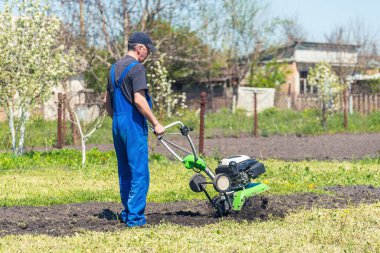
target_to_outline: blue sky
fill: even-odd
[[[357,20],[365,24],[366,29],[372,34],[376,36],[380,45],[380,0],[263,0],[264,4],[266,2],[270,3],[270,7],[269,11],[271,15],[284,18],[297,17],[299,23],[305,31],[307,36],[307,40],[312,41],[320,42],[324,41],[324,35],[330,33],[334,27],[341,25],[345,26],[349,24],[350,21]],[[0,0],[0,9],[3,9],[3,1]]]
[[[271,4],[270,9],[272,14],[281,17],[298,17],[298,21],[305,31],[306,31],[308,40],[317,41],[324,41],[324,34],[330,33],[334,27],[341,25],[345,26],[352,20],[358,20],[366,25],[366,29],[373,34],[377,34],[377,38],[379,38],[380,32],[380,0],[270,0]]]

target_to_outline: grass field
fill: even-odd
[[[64,150],[46,153],[34,152],[18,157],[14,157],[9,154],[0,154],[0,206],[27,205],[45,205],[94,201],[119,201],[115,152],[102,152],[95,150],[89,151],[87,165],[83,169],[80,165],[80,151],[70,150]],[[270,194],[286,194],[300,192],[321,192],[320,187],[334,185],[346,185],[369,184],[380,187],[379,159],[367,159],[352,162],[316,161],[288,162],[273,160],[264,161],[268,171],[260,179],[271,186]],[[193,172],[185,169],[180,162],[169,160],[161,155],[153,155],[150,162],[151,182],[148,201],[161,202],[199,198],[204,198],[204,196],[192,192],[188,186],[188,181]],[[215,169],[218,161],[212,158],[206,158],[210,168]]]
[[[297,112],[290,110],[283,110],[272,108],[259,113],[259,135],[263,136],[280,135],[316,135],[325,133],[321,126],[319,112],[316,110],[306,110],[302,112]],[[205,117],[205,124],[206,128],[205,133],[205,137],[222,136],[237,136],[252,133],[253,129],[253,117],[247,117],[244,111],[238,110],[235,114],[231,114],[228,110],[224,109],[214,113],[207,113]],[[348,129],[343,129],[343,114],[337,113],[328,118],[328,134],[345,132],[352,133],[375,132],[380,132],[380,112],[373,112],[367,116],[356,113],[349,116],[348,121]],[[30,147],[44,147],[48,150],[57,143],[57,127],[55,121],[47,121],[37,118],[31,120],[28,124],[25,139],[25,146]],[[94,135],[88,140],[88,143],[95,144],[112,143],[112,133],[111,135],[112,122],[110,118],[106,118],[102,127],[96,131]],[[179,119],[184,123],[194,128],[193,136],[197,136],[199,129],[199,115],[193,111],[184,111],[180,117],[174,117],[163,121],[165,125]],[[7,121],[0,124],[0,150],[9,150],[11,146],[11,142]],[[67,125],[66,143],[71,145],[72,141],[69,125]]]
[[[0,252],[170,252],[250,252],[254,251],[273,252],[380,252],[380,203],[371,205],[353,206],[343,209],[314,209],[291,214],[282,219],[276,218],[266,222],[241,222],[223,221],[215,224],[198,227],[186,227],[169,224],[162,224],[140,229],[128,229],[116,232],[97,232],[83,231],[72,236],[54,237],[42,235],[15,235],[0,237]],[[119,202],[115,154],[110,152],[89,151],[87,167],[80,167],[80,152],[72,150],[63,150],[46,153],[40,152],[27,153],[25,156],[15,157],[10,154],[0,154],[0,206],[29,205],[50,205],[64,203],[73,203],[93,201],[108,201]],[[320,161],[289,162],[274,160],[264,161],[268,171],[260,179],[271,186],[270,194],[290,194],[300,192],[323,192],[321,186],[369,184],[380,187],[380,158],[346,162]],[[203,195],[192,193],[186,184],[193,171],[188,171],[178,162],[169,160],[159,155],[153,155],[150,162],[151,180],[148,202],[161,202],[194,199],[204,199]],[[210,167],[215,168],[217,161],[213,158],[207,158]]]

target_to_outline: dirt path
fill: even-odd
[[[232,154],[245,154],[256,157],[261,159],[266,158],[273,158],[289,160],[303,160],[307,159],[326,160],[349,160],[361,158],[367,156],[375,157],[380,155],[380,133],[375,133],[371,134],[341,134],[314,136],[304,136],[300,137],[294,136],[278,136],[253,138],[249,137],[234,139],[235,138],[217,139],[206,140],[205,145],[207,148],[206,155],[211,155],[213,152],[220,153],[222,157]]]
[[[125,225],[121,224],[117,218],[117,212],[121,210],[121,205],[117,203],[83,203],[79,204],[59,205],[47,207],[0,207],[0,236],[12,234],[46,234],[55,236],[68,235],[85,230],[102,231],[112,231],[125,229]],[[356,186],[342,187],[341,186],[326,188],[335,194],[329,195],[320,195],[309,193],[298,194],[283,196],[272,195],[257,197],[250,199],[242,211],[238,213],[232,213],[222,219],[241,221],[242,220],[266,220],[270,217],[285,217],[288,213],[303,209],[308,209],[316,207],[331,208],[343,208],[349,205],[356,205],[362,203],[374,203],[380,201],[380,188],[375,188],[371,186]],[[196,226],[219,222],[221,220],[214,217],[211,209],[206,201],[182,201],[170,203],[149,203],[146,209],[148,224],[158,224],[162,222],[168,222],[181,225]],[[268,200],[268,205],[262,205],[264,197]]]

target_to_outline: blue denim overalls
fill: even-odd
[[[150,178],[148,164],[148,145],[147,141],[148,131],[146,119],[138,110],[136,106],[127,100],[122,93],[121,86],[126,75],[139,62],[135,61],[128,65],[125,69],[116,83],[115,80],[115,65],[112,65],[110,73],[113,89],[113,122],[112,129],[113,137],[118,163],[118,171],[121,200],[125,210],[122,211],[121,216],[122,219],[129,227],[146,225],[146,219],[144,213],[146,205],[146,199],[148,191]],[[145,92],[148,105],[152,107],[151,99],[147,91]]]

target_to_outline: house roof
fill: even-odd
[[[261,57],[261,61],[266,62],[264,61],[269,61],[273,59],[276,59],[280,61],[294,61],[295,50],[299,50],[322,51],[339,52],[343,51],[346,52],[355,53],[359,47],[358,45],[350,44],[326,43],[314,42],[300,41],[296,41],[292,43],[272,50],[268,50],[264,52]]]
[[[351,80],[357,81],[358,80],[367,80],[380,79],[380,73],[375,74],[371,75],[356,74],[352,76],[349,76],[348,79]]]
[[[239,78],[235,75],[228,75],[230,76],[218,77],[206,79],[202,79],[198,82],[202,84],[206,83],[209,84],[221,83],[228,82],[232,79],[232,80],[236,80]]]
[[[356,51],[360,46],[352,44],[336,43],[330,43],[310,42],[302,41],[300,42],[294,42],[292,46],[293,47],[297,49],[304,50],[310,49],[314,50],[333,51],[341,51],[356,52]]]

